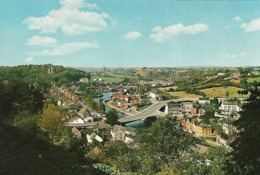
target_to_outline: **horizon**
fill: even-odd
[[[256,39],[260,37],[260,1],[171,1],[165,0],[161,1],[153,0],[149,1],[143,0],[134,0],[126,2],[121,0],[102,1],[98,0],[41,0],[35,1],[31,0],[19,1],[1,0],[0,5],[1,16],[0,33],[1,41],[0,60],[1,66],[13,66],[33,64],[35,65],[46,64],[61,65],[67,67],[91,67],[100,68],[104,67],[121,68],[149,67],[153,68],[194,67],[249,67],[260,66],[260,40]]]

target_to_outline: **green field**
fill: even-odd
[[[209,88],[201,90],[200,91],[204,92],[208,97],[212,98],[217,97],[221,97],[226,96],[227,92],[229,93],[229,96],[227,97],[232,98],[236,97],[241,98],[246,98],[249,96],[247,95],[239,95],[237,92],[242,89],[240,88],[230,86],[226,87],[219,87]]]
[[[250,78],[247,80],[249,83],[253,83],[255,81],[260,82],[260,77],[256,77],[258,78]]]
[[[195,94],[188,94],[184,91],[179,91],[177,92],[168,92],[170,95],[175,97],[182,98],[198,98],[203,97]]]
[[[116,78],[112,77],[101,77],[101,78],[104,82],[105,83],[114,83],[112,82],[117,83],[118,83],[124,80],[124,78],[120,77],[114,77]]]

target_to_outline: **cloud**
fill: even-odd
[[[26,62],[30,62],[34,61],[34,57],[32,56],[30,56],[25,59]]]
[[[238,16],[234,17],[233,20],[237,22],[241,22],[243,20]]]
[[[253,20],[248,23],[244,23],[239,26],[242,28],[247,32],[255,31],[259,31],[260,29],[260,18]]]
[[[71,43],[67,43],[60,45],[56,46],[50,49],[43,50],[42,52],[34,54],[36,55],[53,56],[58,56],[67,55],[75,53],[77,53],[82,50],[85,49],[93,49],[101,47],[98,44],[89,42],[69,42]]]
[[[57,40],[53,38],[49,37],[35,36],[31,37],[30,39],[28,39],[27,43],[28,45],[39,46],[52,46],[56,44],[57,44]]]
[[[152,33],[150,35],[150,39],[151,39],[156,42],[163,42],[175,36],[182,35],[192,35],[207,31],[208,30],[208,26],[207,24],[199,23],[193,25],[185,26],[183,24],[179,23],[180,24],[176,24],[162,28],[161,26],[157,26],[152,29]]]
[[[83,0],[60,0],[61,8],[57,10],[51,10],[46,16],[40,17],[29,17],[24,20],[24,22],[30,30],[39,30],[43,33],[54,33],[58,31],[56,30],[61,30],[64,34],[69,35],[76,35],[99,31],[104,30],[116,24],[116,21],[109,16],[109,14],[102,12],[100,13],[80,10],[86,8],[99,8],[94,4],[85,4]]]
[[[247,56],[248,55],[247,52],[243,52],[245,51],[241,52],[237,54],[227,54],[223,57],[226,58],[243,58]]]
[[[84,0],[60,0],[60,3],[63,8],[74,9],[79,9],[84,8]]]
[[[127,40],[135,40],[139,38],[139,36],[140,38],[142,34],[138,32],[134,31],[135,32],[130,32],[123,35],[123,38]]]
[[[100,10],[100,8],[95,4],[89,3],[84,6],[89,9],[93,9]]]

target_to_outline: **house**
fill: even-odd
[[[69,119],[68,124],[83,124],[84,122],[85,121],[77,116],[73,116],[73,117]]]
[[[205,124],[201,124],[202,130],[202,137],[207,138],[207,137],[211,137],[212,133],[212,129],[210,125]]]
[[[184,102],[182,105],[182,113],[185,114],[191,114],[193,108],[193,104],[189,102]]]
[[[188,119],[183,119],[182,121],[181,119],[181,124],[183,128],[183,130],[184,130],[190,133],[193,133],[195,137],[202,137],[204,138],[211,137],[212,133],[212,129],[211,126],[204,124],[199,125],[195,125],[195,122],[193,122]]]
[[[154,89],[150,91],[149,94],[150,97],[156,100],[161,100],[162,98],[162,97],[158,92],[158,91]]]
[[[210,104],[210,102],[209,98],[199,98],[198,102],[201,106],[202,105]]]
[[[88,83],[89,82],[88,78],[81,78],[80,77],[79,82],[84,83]]]
[[[119,140],[124,141],[125,139],[125,127],[117,125],[115,125],[111,131],[112,139],[113,140]]]
[[[103,142],[103,139],[98,135],[97,135],[94,131],[91,135],[87,134],[87,139],[88,143],[93,143],[94,140],[98,141],[99,143]]]
[[[222,112],[222,113],[226,113],[229,114],[233,112],[239,112],[241,110],[240,107],[239,107],[237,102],[233,101],[224,101],[219,108]]]
[[[116,94],[114,95],[113,95],[112,99],[115,100],[117,100],[129,102],[130,101],[130,97],[127,95]]]
[[[204,124],[199,125],[201,126],[196,126],[194,127],[195,131],[195,137],[202,137],[204,138],[211,137],[212,133],[212,129],[211,126]]]
[[[219,72],[218,74],[217,72],[217,77],[225,75],[225,73]]]
[[[112,140],[112,136],[110,132],[111,131],[111,127],[110,125],[105,123],[106,122],[98,122],[97,125],[96,125],[93,127],[94,131],[98,133],[103,135],[104,137],[103,139],[107,141],[111,141]]]
[[[124,143],[129,143],[133,141],[133,137],[135,136],[135,129],[130,127],[126,127],[118,125],[116,125],[112,128],[111,132],[112,138],[112,140],[120,140],[126,142]]]

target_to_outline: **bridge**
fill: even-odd
[[[142,120],[152,116],[166,116],[168,113],[168,106],[167,104],[172,101],[176,102],[191,101],[196,101],[199,99],[197,98],[183,98],[181,99],[176,99],[165,101],[163,101],[153,104],[139,113],[134,115],[121,118],[118,121],[121,123],[126,123],[135,121],[140,120]],[[164,107],[165,107],[165,109],[164,111],[160,110]]]
[[[90,123],[67,123],[66,126],[74,127],[79,128],[77,127],[82,128],[93,127],[94,126],[98,123],[96,122],[92,122]]]

